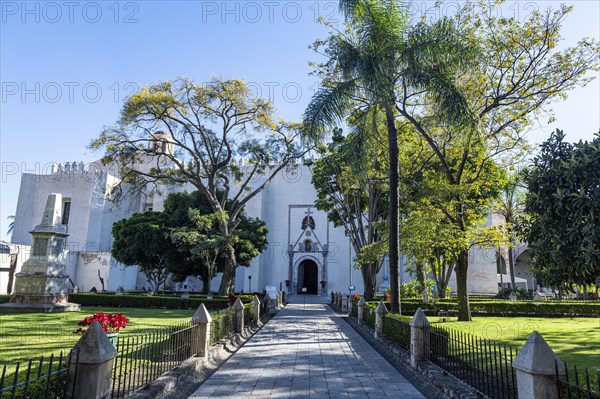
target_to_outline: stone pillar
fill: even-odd
[[[347,312],[348,308],[348,295],[343,294],[342,297],[342,302],[341,311],[343,312]]]
[[[269,293],[266,293],[264,299],[265,302],[266,300],[266,308],[269,315],[273,314],[274,313],[273,306],[272,308],[273,301],[270,296]]]
[[[388,313],[388,311],[382,299],[376,309],[375,334],[374,332],[374,334],[376,338],[380,337],[382,335],[383,325],[383,320],[384,316]]]
[[[352,296],[350,294],[348,297],[348,316],[350,317],[352,316],[352,312],[354,301]]]
[[[365,298],[361,296],[361,298],[358,303],[357,321],[358,325],[362,325],[363,324],[364,316],[364,311],[366,304]]]
[[[514,360],[512,366],[516,371],[518,394],[519,399],[529,398],[544,399],[549,399],[559,397],[558,388],[556,381],[556,366],[562,376],[565,371],[564,365],[558,358],[540,334],[535,330],[529,337],[525,344]]]
[[[239,297],[238,297],[234,303],[232,307],[234,324],[234,331],[238,333],[242,333],[244,329],[244,305]]]
[[[207,357],[208,349],[210,345],[211,327],[212,318],[206,308],[204,304],[201,303],[192,317],[192,324],[196,326],[193,330],[192,339],[193,348],[192,351],[197,357]]]
[[[282,298],[282,294],[280,290],[277,294],[277,309],[281,309],[283,307]]]
[[[338,309],[338,311],[341,307],[341,294],[342,293],[338,292],[335,294],[337,295],[336,298],[336,309]]]
[[[255,324],[258,325],[260,322],[260,306],[261,302],[260,301],[256,295],[254,295],[252,300],[251,302],[251,306],[252,314],[256,322]]]
[[[430,336],[429,332],[430,324],[423,310],[419,307],[410,323],[411,330],[410,353],[410,363],[413,368],[417,367],[418,362],[429,358],[430,344]]]
[[[67,398],[72,399],[82,398],[97,399],[110,398],[112,387],[112,370],[114,359],[117,355],[117,351],[110,341],[98,322],[93,322],[71,351],[69,357],[72,365],[78,366],[69,371],[67,383]]]
[[[31,232],[32,238],[31,255],[23,265],[20,272],[15,274],[14,290],[11,295],[8,303],[0,305],[0,313],[25,312],[49,312],[80,311],[80,305],[68,302],[68,288],[69,276],[66,272],[66,266],[64,262],[64,248],[67,236],[66,225],[62,225],[62,195],[57,193],[48,195],[45,209],[40,223]]]

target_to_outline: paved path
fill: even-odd
[[[195,392],[190,398],[196,399],[217,397],[248,398],[259,399],[268,398],[424,398],[419,392],[344,321],[326,305],[318,302],[328,301],[328,297],[308,297],[304,306],[302,296],[291,297],[293,303],[289,304],[272,319]]]

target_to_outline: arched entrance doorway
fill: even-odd
[[[297,291],[298,295],[303,293],[302,288],[305,287],[307,288],[306,294],[318,294],[318,266],[314,261],[309,259],[304,259],[298,266]]]

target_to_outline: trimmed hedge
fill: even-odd
[[[218,310],[227,308],[229,302],[226,297],[218,297],[209,300],[204,296],[185,298],[178,296],[168,296],[156,295],[152,296],[137,294],[117,295],[111,294],[75,293],[69,294],[69,301],[80,304],[83,306],[102,307],[129,308],[155,308],[178,309],[197,309],[202,302],[208,310]],[[253,295],[240,295],[242,302],[247,303],[251,302]],[[9,295],[0,295],[0,303],[5,303],[9,302]]]
[[[225,298],[216,298],[211,300],[198,298],[186,298],[166,296],[125,295],[119,296],[111,294],[78,294],[69,294],[69,301],[80,304],[84,306],[96,307],[151,308],[180,309],[197,309],[202,302],[208,310],[217,310],[226,308],[229,301]]]
[[[404,321],[399,319],[398,315],[388,313],[385,317],[383,324],[383,333],[385,336],[399,344],[402,348],[406,349],[410,349],[410,325]]]
[[[470,301],[471,313],[478,315],[501,316],[559,317],[600,317],[600,303],[552,302],[546,301],[542,302],[524,301],[512,302],[500,300],[488,300],[484,301]],[[455,301],[449,300],[439,300],[434,307],[432,304],[424,304],[418,301],[405,300],[401,302],[401,308],[402,314],[413,315],[420,306],[428,314],[435,314],[440,310],[455,312],[457,311],[457,305]],[[370,302],[370,306],[376,306],[377,302]],[[390,303],[385,303],[388,308],[390,308]]]

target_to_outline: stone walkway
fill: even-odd
[[[327,306],[328,297],[307,296],[305,306],[302,296],[294,296],[291,302],[273,318],[194,393],[190,398],[194,399],[218,397],[253,398],[401,398],[424,398],[415,387],[411,384],[350,327],[344,320]]]

